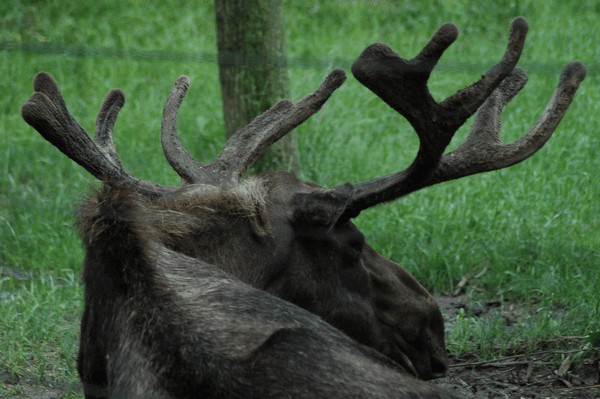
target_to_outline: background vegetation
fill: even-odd
[[[504,141],[520,137],[542,112],[565,63],[579,58],[590,70],[570,110],[546,148],[525,163],[497,172],[484,174],[422,190],[392,204],[371,209],[357,220],[373,247],[404,266],[436,294],[451,293],[461,277],[479,275],[465,287],[469,303],[492,301],[519,303],[521,311],[509,326],[500,318],[479,319],[463,311],[449,331],[449,347],[453,354],[492,357],[518,345],[533,348],[555,336],[592,337],[600,331],[599,223],[600,205],[599,65],[600,5],[597,1],[407,1],[286,1],[285,16],[291,90],[294,101],[313,90],[334,66],[347,69],[364,47],[375,41],[387,42],[403,55],[413,57],[441,23],[452,21],[462,30],[432,76],[431,90],[439,100],[474,80],[501,57],[506,45],[508,23],[518,14],[529,18],[530,32],[520,66],[530,73],[530,83],[505,111]],[[213,2],[183,1],[174,6],[162,1],[5,1],[0,2],[0,253],[0,397],[24,395],[23,389],[5,382],[23,381],[65,391],[64,396],[78,396],[75,362],[82,293],[79,277],[83,255],[74,225],[77,202],[98,183],[82,169],[62,155],[22,121],[18,109],[31,93],[31,78],[39,71],[49,71],[57,79],[72,113],[91,132],[102,97],[110,88],[119,87],[129,96],[116,126],[116,143],[123,162],[134,175],[165,184],[178,184],[178,178],[163,159],[159,138],[162,107],[174,79],[186,73],[193,85],[182,107],[178,124],[183,141],[199,160],[212,159],[221,148],[224,135],[216,58]],[[319,114],[296,130],[303,177],[327,185],[360,181],[405,167],[416,153],[417,139],[405,121],[351,77]],[[464,128],[451,146],[457,146],[467,133]]]

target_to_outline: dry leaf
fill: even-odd
[[[555,371],[555,374],[560,377],[564,377],[567,373],[569,370],[571,366],[571,355],[568,355],[561,363],[559,369]]]

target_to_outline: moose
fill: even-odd
[[[81,205],[78,224],[86,254],[83,273],[85,300],[82,319],[78,367],[86,398],[250,398],[295,397],[451,398],[455,394],[425,380],[443,376],[448,368],[442,313],[430,294],[406,271],[371,248],[351,220],[367,209],[431,185],[478,173],[504,168],[525,160],[542,147],[560,122],[587,71],[579,61],[566,65],[544,114],[522,138],[506,145],[499,138],[503,108],[524,86],[528,76],[516,67],[529,25],[520,17],[512,21],[507,49],[501,61],[474,83],[437,103],[428,90],[428,79],[440,57],[459,35],[453,24],[442,25],[416,57],[405,60],[385,44],[377,43],[365,48],[351,68],[355,78],[408,120],[421,141],[416,157],[406,169],[361,183],[345,183],[331,189],[303,181],[288,173],[277,171],[248,177],[243,174],[269,146],[316,113],[346,79],[343,70],[333,70],[317,90],[296,102],[281,100],[228,140],[219,156],[210,163],[200,164],[181,146],[176,129],[177,112],[190,84],[185,75],[175,81],[162,115],[161,140],[167,161],[183,180],[180,187],[170,187],[137,178],[126,171],[117,154],[111,134],[125,99],[121,90],[110,90],[98,112],[93,139],[71,116],[55,80],[45,72],[34,77],[34,93],[21,109],[23,118],[53,145],[104,184]],[[472,115],[476,115],[468,139],[454,151],[444,153],[454,134]]]

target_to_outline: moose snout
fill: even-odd
[[[448,357],[444,352],[444,355],[440,357],[441,356],[432,356],[431,361],[431,371],[430,375],[426,375],[423,379],[433,379],[440,378],[444,377],[447,373],[448,367]]]
[[[429,317],[428,321],[420,332],[418,341],[414,347],[422,346],[423,350],[416,352],[416,359],[422,360],[422,364],[417,364],[417,369],[420,379],[429,380],[444,377],[448,371],[449,360],[446,349],[445,342],[444,321],[441,311],[433,298],[430,295],[427,302],[429,305],[426,313]]]
[[[443,377],[446,375],[448,369],[449,361],[444,344],[437,332],[429,331],[422,331],[416,341],[409,342],[400,334],[396,335],[394,341],[395,350],[389,355],[405,367],[407,361],[410,365],[407,370],[423,380],[430,380]],[[428,328],[423,330],[430,330]]]
[[[446,352],[445,347],[439,348],[433,347],[428,355],[429,360],[429,364],[427,367],[423,367],[421,370],[417,369],[419,379],[430,380],[446,376],[448,370],[449,360]]]

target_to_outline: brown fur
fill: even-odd
[[[122,187],[108,185],[82,207],[80,226],[86,250],[84,279],[86,291],[78,365],[87,398],[270,398],[288,397],[450,398],[449,394],[436,387],[409,377],[401,367],[377,352],[354,341],[313,314],[246,284],[215,266],[168,248],[164,241],[210,227],[204,220],[196,227],[194,216],[202,214],[212,215],[216,224],[228,217],[208,205],[216,198],[209,194],[205,203],[198,197],[198,206],[191,207],[174,197],[149,201]],[[165,222],[164,215],[179,217]],[[232,197],[227,193],[222,198],[226,203]],[[249,213],[246,224],[253,224]],[[252,265],[240,259],[250,270]],[[164,204],[173,205],[166,210]]]
[[[136,204],[136,211],[129,216],[154,227],[145,231],[149,238],[175,251],[214,265],[255,287],[261,289],[315,313],[359,342],[372,347],[406,367],[408,371],[426,379],[443,375],[447,362],[444,341],[444,328],[440,311],[428,292],[409,274],[396,264],[382,257],[366,244],[362,233],[350,222],[339,224],[326,231],[309,216],[298,221],[291,205],[296,193],[317,192],[322,189],[312,184],[306,184],[286,173],[270,173],[261,178],[252,178],[231,189],[202,185],[187,186],[162,198],[151,198],[136,193],[124,186],[112,186],[90,200],[82,213],[81,227],[91,226],[84,239],[96,229],[94,219],[85,216],[96,211],[100,202],[120,203],[126,200]]]

